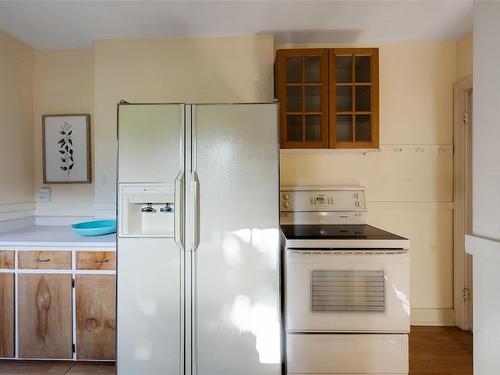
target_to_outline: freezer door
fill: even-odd
[[[277,104],[238,104],[234,105],[203,105],[193,106],[193,125],[191,195],[197,214],[193,216],[189,242],[193,250],[195,286],[194,305],[194,332],[193,361],[194,373],[201,375],[264,375],[281,373],[280,354],[279,298],[279,204]]]
[[[180,104],[120,104],[118,110],[118,138],[119,142],[118,183],[153,183],[160,182],[173,183],[181,167],[183,156],[183,143],[184,105]]]
[[[180,375],[182,367],[181,334],[181,253],[172,238],[118,238],[117,307],[117,374],[122,375]]]
[[[118,107],[119,121],[119,178],[118,217],[119,225],[117,255],[117,371],[118,375],[183,375],[184,351],[184,224],[184,171],[185,167],[184,148],[185,136],[184,105],[136,104],[123,104]]]

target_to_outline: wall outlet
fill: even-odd
[[[40,188],[38,191],[38,201],[41,202],[49,202],[51,199],[51,189],[49,188]]]

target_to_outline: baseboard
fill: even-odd
[[[436,326],[455,326],[455,314],[454,309],[451,308],[443,309],[417,308],[411,308],[411,325]]]

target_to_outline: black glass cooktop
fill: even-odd
[[[281,225],[281,229],[286,238],[290,240],[306,239],[317,240],[354,239],[381,240],[400,240],[405,238],[377,228],[369,225],[363,224],[365,225]]]

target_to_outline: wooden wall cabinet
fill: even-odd
[[[379,144],[379,92],[378,69],[378,48],[336,48],[334,49],[285,49],[277,51],[276,68],[276,91],[280,106],[280,136],[281,148],[377,148]]]

